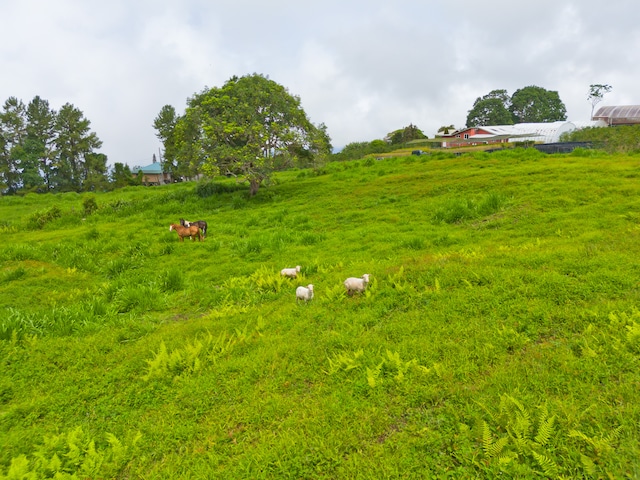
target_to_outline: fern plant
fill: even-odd
[[[13,458],[6,473],[0,467],[0,479],[17,479],[66,478],[70,479],[89,478],[114,478],[135,454],[136,445],[142,436],[138,431],[128,442],[123,442],[114,435],[109,433],[105,434],[105,441],[98,441],[87,436],[80,426],[68,432],[44,438],[43,443],[34,447],[33,455],[29,456],[23,454]]]
[[[497,422],[500,430],[508,432],[506,436],[495,439],[487,422],[483,421],[481,425],[483,451],[486,458],[491,461],[495,461],[499,469],[505,473],[514,474],[522,469],[529,469],[533,472],[539,469],[544,476],[556,478],[561,474],[561,468],[553,458],[552,440],[554,435],[555,415],[550,416],[547,407],[543,405],[540,409],[537,419],[527,407],[515,397],[506,394],[501,396],[499,407],[497,414],[489,413],[492,419]]]
[[[344,353],[336,354],[331,358],[328,359],[329,364],[329,368],[326,372],[329,376],[342,371],[347,371],[360,368],[361,364],[360,359],[364,353],[362,349],[352,353]]]
[[[263,266],[248,277],[254,284],[258,291],[265,293],[269,292],[278,293],[287,283],[287,278],[268,270],[267,268]]]
[[[236,345],[245,342],[254,336],[259,336],[264,322],[260,318],[255,334],[248,332],[246,327],[242,330],[238,329],[231,335],[224,333],[215,338],[209,333],[200,336],[169,352],[164,341],[160,343],[159,350],[155,353],[153,358],[147,361],[147,372],[142,378],[147,381],[154,379],[170,378],[175,381],[183,377],[195,374],[210,365],[215,364],[217,360],[227,353]]]
[[[482,438],[483,452],[487,458],[493,458],[499,455],[502,451],[509,441],[509,437],[503,437],[495,441],[490,430],[489,426],[486,421],[482,421]]]

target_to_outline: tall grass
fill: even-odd
[[[229,179],[153,187],[130,187],[110,193],[0,197],[0,301],[0,478],[286,478],[639,478],[640,370],[640,210],[637,157],[603,154],[546,156],[536,151],[516,150],[456,157],[447,154],[327,164],[320,169],[278,172],[273,185],[248,198],[245,187]],[[196,216],[210,223],[206,241],[180,243],[167,225]],[[343,280],[371,273],[371,281],[365,293],[348,297]],[[305,304],[295,302],[296,286],[314,284],[315,298]],[[297,279],[282,278],[280,268],[302,265]],[[14,228],[47,217],[41,228]]]

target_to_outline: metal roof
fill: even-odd
[[[609,125],[634,124],[640,124],[640,105],[621,105],[617,106],[604,106],[599,108],[593,118],[595,120],[603,120]]]
[[[478,127],[495,135],[506,135],[515,141],[537,141],[547,143],[551,143],[558,142],[561,134],[588,127],[601,127],[607,125],[601,121],[579,122],[558,121],[546,123],[522,123],[509,125]]]
[[[141,167],[137,169],[134,169],[133,173],[138,173],[136,172],[140,171],[146,174],[162,174],[162,168],[161,164],[156,162],[151,164],[147,166]]]

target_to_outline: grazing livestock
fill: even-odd
[[[300,266],[296,266],[295,268],[285,268],[280,271],[281,275],[290,278],[297,278],[297,274],[300,272],[301,268]]]
[[[199,227],[196,225],[192,225],[188,227],[175,224],[170,224],[169,231],[176,231],[178,235],[180,243],[184,241],[184,237],[190,237],[193,242],[196,236],[200,242],[203,240],[203,237]]]
[[[303,300],[306,302],[305,303],[313,298],[313,286],[314,285],[310,284],[306,287],[302,286],[297,287],[296,292],[296,302],[299,300]]]
[[[365,290],[369,282],[369,274],[364,274],[361,278],[357,278],[351,277],[347,278],[344,282],[345,287],[348,295],[351,296],[356,292],[361,293]]]
[[[208,226],[206,221],[202,220],[191,222],[181,218],[180,221],[180,225],[187,227],[188,227],[192,225],[197,225],[202,231],[203,236],[206,237],[207,231]]]

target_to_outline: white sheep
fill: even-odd
[[[314,297],[313,296],[313,286],[314,285],[310,284],[306,287],[302,286],[297,287],[296,292],[296,301],[300,300],[304,300],[306,302]]]
[[[297,278],[297,274],[300,272],[301,268],[300,266],[296,266],[295,268],[285,268],[280,271],[281,275],[290,278]]]
[[[344,285],[346,289],[348,295],[351,296],[356,292],[364,292],[369,282],[369,274],[364,274],[361,278],[349,277],[344,281]]]

